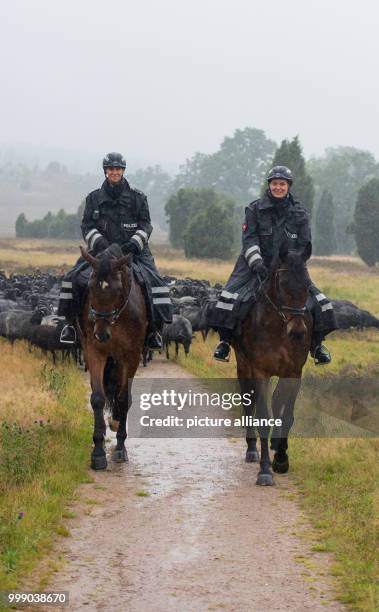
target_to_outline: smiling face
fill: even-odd
[[[124,173],[124,169],[119,167],[107,167],[105,171],[105,175],[107,179],[111,185],[115,185],[119,183],[120,182],[122,178]]]
[[[269,184],[269,188],[271,193],[274,198],[280,199],[285,198],[289,191],[289,182],[284,179],[272,179]]]

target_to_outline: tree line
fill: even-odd
[[[327,149],[324,156],[305,160],[298,137],[284,141],[277,147],[275,142],[267,138],[263,130],[250,127],[236,130],[233,136],[224,138],[218,150],[211,154],[197,153],[183,164],[175,177],[171,177],[158,166],[147,168],[127,176],[131,183],[148,194],[153,221],[162,227],[167,223],[171,245],[185,249],[186,256],[229,258],[239,250],[241,227],[245,206],[260,195],[266,187],[265,178],[268,169],[275,165],[287,165],[293,172],[295,179],[292,191],[311,215],[315,255],[350,254],[356,249],[364,261],[371,265],[379,260],[379,243],[378,239],[379,205],[376,186],[379,179],[379,166],[371,153],[351,147],[339,147]],[[78,227],[78,214],[68,215],[61,210],[55,215],[48,214],[42,220],[29,222],[24,217],[18,220],[18,231],[36,233],[46,231],[53,237],[67,237],[73,227]],[[57,168],[52,167],[49,174],[57,173]],[[76,237],[78,233],[71,233],[70,237]]]

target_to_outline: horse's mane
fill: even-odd
[[[99,266],[96,273],[96,277],[99,282],[105,281],[111,274],[112,271],[111,266],[112,259],[117,259],[123,257],[123,253],[120,246],[116,244],[112,244],[100,255],[99,260]]]

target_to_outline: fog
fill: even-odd
[[[197,151],[208,153],[217,149],[224,136],[248,125],[265,130],[267,136],[277,141],[298,134],[306,155],[319,154],[328,146],[349,145],[370,150],[379,158],[378,118],[377,105],[379,90],[377,71],[379,38],[376,33],[379,9],[374,0],[347,3],[340,0],[296,0],[263,2],[256,0],[116,0],[106,3],[95,0],[66,0],[60,3],[43,0],[16,0],[2,3],[0,9],[1,90],[0,145],[26,144],[70,151],[88,153],[91,160],[109,150],[121,150],[126,157],[144,163],[158,162],[173,168]]]

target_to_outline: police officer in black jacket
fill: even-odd
[[[262,198],[247,205],[242,237],[242,249],[230,278],[221,294],[218,302],[209,317],[209,324],[220,332],[220,341],[214,353],[215,360],[229,361],[230,344],[239,322],[243,320],[256,299],[260,284],[268,275],[268,270],[283,241],[287,240],[289,248],[300,252],[311,244],[311,236],[308,213],[289,191],[293,181],[292,172],[285,166],[276,166],[267,175],[268,189]],[[332,304],[322,292],[312,285],[309,292],[308,306],[312,313],[314,322],[311,352],[316,364],[325,364],[331,361],[330,353],[322,343],[326,334],[337,328]]]
[[[87,195],[81,228],[84,239],[90,252],[95,256],[114,243],[119,244],[125,254],[131,252],[134,256],[133,269],[144,290],[149,320],[148,349],[160,349],[162,345],[159,330],[163,322],[171,322],[172,318],[169,290],[158,273],[148,243],[152,228],[147,198],[143,193],[136,189],[132,189],[124,176],[126,161],[120,153],[108,153],[103,160],[103,167],[106,179],[100,188]],[[74,320],[79,311],[91,271],[86,261],[80,258],[74,268],[63,278],[58,313],[66,317],[67,323],[61,334],[61,342],[66,343],[74,343],[76,339]]]

